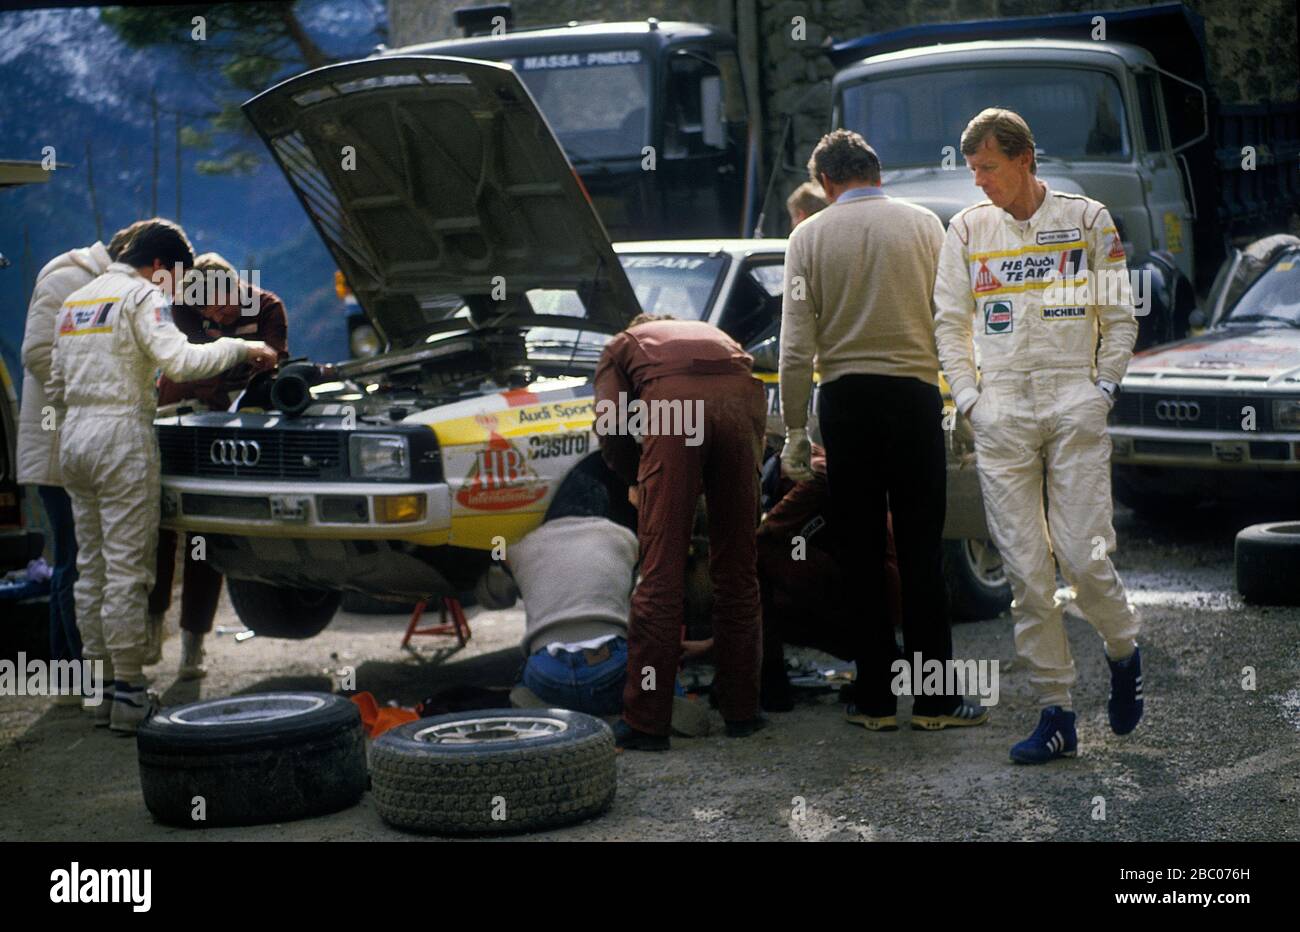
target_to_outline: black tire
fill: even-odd
[[[1236,585],[1239,592],[1248,604],[1300,606],[1300,523],[1292,521],[1258,524],[1245,528],[1238,533],[1235,540]]]
[[[342,594],[337,591],[287,588],[254,581],[227,577],[227,588],[231,602],[242,623],[260,636],[290,639],[305,639],[313,637],[325,629],[338,611]]]
[[[374,803],[383,821],[397,828],[424,833],[452,834],[529,832],[573,823],[601,814],[613,803],[616,786],[615,745],[611,729],[596,717],[565,710],[487,710],[426,718],[390,729],[373,742],[371,757]],[[446,740],[456,733],[484,735],[477,739]],[[518,737],[523,729],[534,731],[534,736]]]
[[[971,621],[995,618],[1009,610],[1012,598],[1011,588],[1003,570],[1000,556],[991,541],[959,540],[943,540],[943,571],[948,593],[951,617],[957,621]]]
[[[324,693],[278,692],[196,702],[161,711],[141,726],[137,738],[141,785],[146,806],[159,822],[186,827],[235,826],[287,821],[338,811],[358,803],[367,787],[365,736],[357,706],[344,697]],[[203,797],[203,820],[195,819],[196,797]]]
[[[352,591],[344,591],[341,596],[341,607],[343,611],[357,614],[374,615],[405,615],[409,617],[414,611],[416,603],[405,600],[397,601],[390,601],[382,599],[363,593]]]

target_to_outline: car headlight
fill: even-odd
[[[389,479],[410,479],[409,443],[407,437],[363,434],[349,437],[350,475],[354,478]]]
[[[355,358],[360,359],[376,355],[382,350],[382,342],[376,330],[372,325],[366,323],[358,325],[352,329],[349,338],[351,355]]]
[[[1273,430],[1300,430],[1300,400],[1279,400],[1273,402]]]

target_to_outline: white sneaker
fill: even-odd
[[[147,625],[147,635],[145,649],[145,654],[142,665],[147,667],[161,663],[164,628],[165,614],[161,613],[155,613],[148,616]]]
[[[203,647],[204,634],[182,630],[181,634],[182,654],[178,676],[179,680],[191,680],[203,678],[207,672],[203,662],[205,655]]]
[[[114,682],[114,691],[109,726],[112,732],[122,735],[134,735],[138,730],[139,726],[151,716],[155,709],[154,697],[149,693],[145,683],[132,684],[119,680]]]

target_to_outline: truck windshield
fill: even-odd
[[[1250,287],[1224,319],[1224,323],[1259,323],[1274,321],[1300,327],[1300,250],[1294,250],[1284,254],[1258,279]]]
[[[643,148],[648,142],[649,92],[650,81],[648,64],[638,49],[622,49],[529,55],[505,59],[517,72],[533,96],[565,151],[576,165],[592,160],[614,157],[641,157]]]
[[[678,254],[622,254],[619,258],[643,311],[648,314],[668,314],[681,319],[707,319],[710,301],[726,259],[721,256]]]
[[[1130,146],[1120,89],[1114,77],[1099,71],[1069,68],[1009,66],[914,72],[872,79],[842,88],[841,125],[861,133],[876,150],[885,169],[939,164],[945,156],[944,147],[951,146],[960,160],[960,136],[968,121],[987,106],[999,106],[1014,110],[1026,119],[1044,156],[1062,159],[1120,159],[1129,157]]]

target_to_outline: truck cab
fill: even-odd
[[[1163,95],[1154,58],[1147,50],[1126,43],[1036,39],[966,42],[910,49],[873,56],[836,74],[833,83],[833,124],[861,132],[876,148],[885,167],[884,180],[891,194],[928,206],[946,223],[954,213],[984,197],[971,181],[960,151],[960,135],[969,119],[989,105],[1005,106],[1023,115],[1036,135],[1039,177],[1055,190],[1087,195],[1107,205],[1136,255],[1163,249],[1173,256],[1181,273],[1192,279],[1197,258],[1190,228],[1194,214],[1165,117]]]
[[[498,32],[383,50],[381,55],[438,55],[509,63],[528,89],[577,172],[611,238],[616,240],[704,236],[742,236],[751,227],[755,213],[756,140],[751,137],[735,37],[709,26],[682,22],[571,23],[558,27],[511,30],[508,6],[478,7],[474,16],[457,17],[469,33],[486,27],[483,19],[493,12]]]

